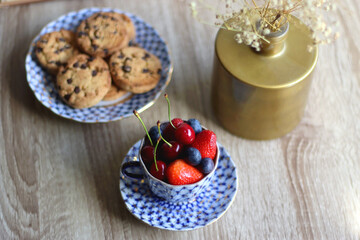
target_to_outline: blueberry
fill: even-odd
[[[192,166],[196,166],[200,164],[201,160],[201,154],[199,150],[195,148],[191,147],[187,149],[185,153],[187,158],[187,160]]]
[[[214,168],[214,163],[212,159],[210,158],[203,158],[200,163],[199,166],[201,172],[205,174],[207,174],[211,172]]]
[[[194,129],[195,133],[196,134],[200,133],[202,130],[202,128],[200,122],[196,119],[190,119],[186,122]]]
[[[155,146],[158,139],[160,137],[157,126],[154,126],[150,128],[149,133],[151,139],[154,145]]]
[[[165,128],[166,128],[169,123],[170,122],[163,122],[162,124],[161,122],[160,129],[162,135]]]

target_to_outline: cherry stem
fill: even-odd
[[[161,137],[159,137],[156,144],[154,151],[154,160],[156,171],[159,171],[157,165],[156,154],[159,143],[161,141]]]
[[[151,146],[154,146],[149,134],[147,129],[139,114],[135,109],[133,112],[136,117],[138,118],[142,125],[144,129],[151,144]]]
[[[160,125],[160,121],[158,121],[157,124],[159,134],[161,139],[170,147],[172,147],[172,144],[171,144],[163,138],[162,133],[161,135]]]
[[[168,94],[165,94],[164,96],[167,101],[168,105],[168,113],[169,121],[171,125],[175,130],[176,128],[173,124],[171,120],[170,109],[171,109],[170,105],[170,101],[168,97]]]

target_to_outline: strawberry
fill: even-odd
[[[191,146],[199,150],[202,158],[209,158],[214,159],[216,155],[217,148],[216,143],[216,137],[215,133],[209,130],[203,130],[203,131],[196,135],[196,136],[195,140]]]
[[[176,185],[180,185],[191,184],[197,182],[203,178],[204,176],[205,175],[196,168],[188,164],[182,159],[178,159],[173,162],[166,168],[165,173],[167,179],[169,184]]]

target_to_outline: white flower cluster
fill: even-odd
[[[297,11],[297,16],[310,28],[312,35],[313,43],[314,45],[323,44],[329,44],[335,40],[339,37],[339,33],[333,31],[332,26],[337,24],[335,23],[327,23],[329,22],[326,17],[325,12],[335,11],[336,7],[335,3],[331,0],[303,0],[303,6],[301,11]],[[309,50],[312,50],[313,46],[309,46]]]
[[[220,0],[224,3],[225,9],[225,13],[219,13],[219,9],[205,4],[203,0],[197,0],[203,7],[214,10],[216,18],[215,26],[221,27],[236,32],[235,37],[235,41],[240,44],[245,44],[250,46],[259,51],[261,47],[262,42],[266,41],[266,35],[279,30],[290,18],[290,14],[293,14],[301,19],[303,23],[307,25],[312,33],[313,45],[308,48],[311,51],[314,45],[330,43],[339,37],[339,33],[334,33],[325,14],[327,12],[336,10],[335,0]],[[198,15],[196,2],[191,2],[191,6],[194,16]]]

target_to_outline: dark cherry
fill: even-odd
[[[144,136],[145,140],[144,146],[145,145],[150,145],[151,147],[151,144],[147,136],[147,135]],[[156,143],[155,142],[155,144],[156,144]]]
[[[165,173],[166,165],[163,161],[157,160],[157,163],[158,171],[157,171],[155,166],[155,162],[151,165],[150,172],[151,175],[160,180],[164,180],[165,178]]]
[[[175,131],[175,138],[177,142],[184,145],[188,145],[193,143],[195,139],[195,132],[192,127],[188,124],[186,123],[182,123]]]
[[[165,128],[163,132],[163,136],[166,140],[170,141],[171,140],[175,140],[175,130],[171,124],[169,123]],[[183,122],[183,120],[179,118],[175,118],[171,120],[171,121],[175,127],[176,128],[180,126]]]
[[[177,142],[173,141],[168,142],[172,145],[171,148],[168,144],[164,143],[162,145],[160,149],[160,155],[162,159],[167,161],[168,162],[169,162],[176,159],[180,154],[182,150],[182,145]]]
[[[141,150],[141,157],[146,166],[151,166],[151,165],[154,161],[154,147],[150,145],[148,145],[144,146]]]

